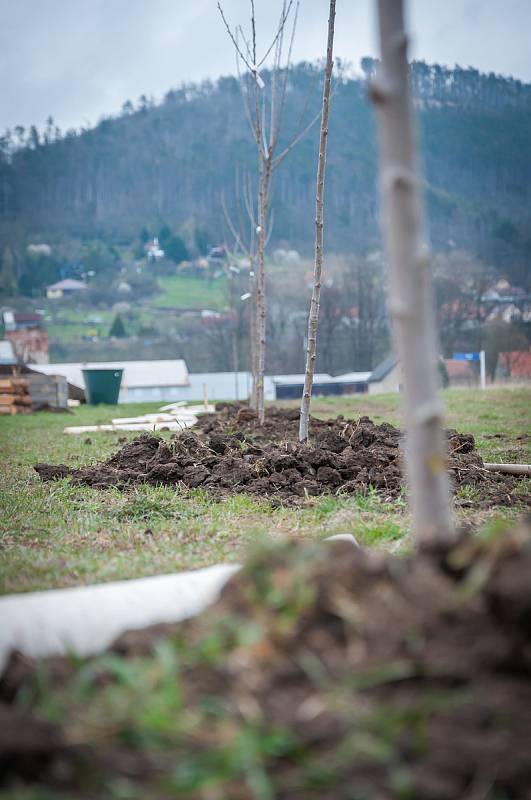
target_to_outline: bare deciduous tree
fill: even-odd
[[[249,287],[252,291],[253,301],[250,305],[250,354],[251,372],[253,379],[251,388],[250,403],[252,408],[257,409],[257,382],[256,377],[258,373],[257,320],[256,293],[256,271],[258,236],[257,218],[250,174],[236,175],[235,186],[236,212],[235,221],[229,213],[223,191],[221,195],[221,203],[225,221],[233,241],[232,247],[225,240],[225,247],[229,255],[233,260],[241,254],[247,257],[250,263],[249,276],[251,280]],[[272,232],[274,216],[272,211],[269,220],[269,228],[265,237],[264,250],[268,243]]]
[[[381,65],[371,87],[371,94],[378,113],[380,148],[380,174],[382,205],[382,225],[390,271],[390,308],[398,356],[403,369],[407,442],[406,459],[413,520],[413,532],[417,542],[431,543],[449,540],[453,535],[446,468],[446,449],[442,421],[442,406],[438,394],[436,369],[437,341],[429,257],[424,241],[424,227],[407,59],[407,37],[404,26],[403,0],[378,0],[378,11]]]
[[[251,400],[258,413],[260,422],[264,422],[264,383],[266,336],[266,308],[265,253],[270,222],[270,207],[272,175],[281,162],[317,121],[317,115],[293,137],[286,147],[279,151],[279,139],[293,44],[297,21],[299,3],[292,0],[283,0],[279,22],[272,40],[261,58],[258,54],[256,14],[254,0],[250,0],[250,35],[246,35],[241,25],[231,28],[219,2],[218,8],[225,27],[235,49],[238,72],[245,112],[257,150],[258,199],[256,216],[251,204],[247,203],[247,212],[252,213],[256,238],[251,257],[255,265],[254,296],[254,309],[252,329],[252,348],[253,394]],[[268,70],[268,85],[264,82],[259,70],[273,53],[272,65]],[[246,74],[241,74],[242,64]]]
[[[330,0],[328,27],[327,50],[323,91],[316,189],[315,250],[314,273],[313,287],[308,322],[307,355],[304,387],[301,406],[299,429],[299,441],[306,441],[308,437],[309,415],[314,373],[315,368],[319,314],[323,255],[324,201],[324,183],[325,179],[331,81],[333,68],[333,50],[336,0]]]

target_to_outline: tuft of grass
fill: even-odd
[[[391,519],[385,519],[374,522],[367,522],[359,528],[356,535],[359,543],[368,546],[388,544],[402,540],[405,534],[404,527]]]
[[[457,491],[456,496],[458,500],[476,501],[481,497],[481,493],[478,487],[466,485],[467,486],[461,486]]]
[[[514,491],[515,496],[527,497],[531,496],[531,478],[523,478],[518,484]]]
[[[478,536],[486,542],[493,540],[501,536],[505,536],[511,528],[511,524],[509,520],[503,516],[495,515],[484,522],[480,527],[478,531]]]

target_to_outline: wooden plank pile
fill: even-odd
[[[28,414],[32,412],[32,400],[29,388],[29,384],[28,380],[18,377],[5,376],[0,378],[0,415]]]
[[[34,408],[50,407],[55,408],[62,408],[66,409],[68,405],[68,383],[66,377],[59,375],[49,375],[35,372],[24,375],[28,382]]]

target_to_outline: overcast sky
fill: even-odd
[[[62,129],[96,123],[101,116],[119,111],[124,101],[145,94],[160,99],[168,89],[180,83],[234,72],[234,56],[221,24],[215,0],[0,0],[0,129],[17,124],[28,125],[34,123],[41,127],[50,113]],[[531,81],[531,0],[409,0],[409,15],[414,57],[450,65],[473,66]],[[337,0],[336,54],[358,66],[361,56],[375,53],[374,0]],[[295,60],[312,60],[324,56],[328,0],[302,0],[294,55]],[[255,0],[262,43],[271,37],[281,0]],[[229,21],[246,21],[249,0],[224,0],[223,4]]]

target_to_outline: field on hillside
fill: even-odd
[[[227,282],[225,276],[210,280],[203,278],[174,274],[157,278],[158,290],[151,298],[131,300],[126,294],[121,298],[130,309],[121,313],[127,336],[145,336],[146,331],[153,335],[166,333],[176,325],[175,309],[185,309],[221,311],[227,308],[228,304]],[[104,342],[109,339],[109,333],[116,313],[112,310],[115,302],[100,303],[93,305],[75,304],[71,297],[65,301],[41,298],[39,304],[45,315],[45,326],[52,345],[60,344],[63,348],[66,342],[80,342],[95,338]]]
[[[273,507],[270,502],[239,494],[218,503],[202,491],[140,485],[125,491],[72,486],[67,479],[43,484],[32,468],[37,462],[63,463],[73,468],[106,458],[120,447],[123,434],[101,433],[84,436],[63,436],[64,425],[101,423],[115,416],[131,416],[158,408],[155,404],[145,404],[117,407],[82,407],[69,414],[38,413],[31,416],[0,419],[0,442],[3,464],[0,494],[2,517],[0,523],[0,594],[158,574],[243,558],[246,548],[257,540],[287,536],[314,539],[341,532],[352,532],[363,544],[395,550],[408,548],[406,504],[404,498],[385,503],[374,493],[351,497],[331,496],[307,499],[299,508]],[[474,435],[484,461],[530,462],[531,450],[530,391],[523,389],[498,389],[485,392],[448,390],[445,394],[448,426]],[[342,414],[349,419],[367,414],[376,422],[388,421],[400,426],[399,397],[392,396],[315,399],[312,412],[321,419]],[[495,527],[519,515],[523,507],[478,509],[458,508],[460,522]],[[474,501],[474,490],[464,488],[457,499]],[[529,481],[522,482],[522,496],[529,491]],[[277,404],[294,407],[294,403]]]
[[[158,278],[160,293],[154,298],[153,305],[160,307],[175,307],[179,308],[221,310],[227,306],[228,297],[227,292],[227,282],[225,277],[209,280],[199,277],[191,277],[179,275],[172,275]]]

